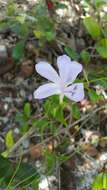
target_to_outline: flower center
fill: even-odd
[[[64,94],[65,87],[66,87],[62,80],[61,79],[59,86],[61,93]]]

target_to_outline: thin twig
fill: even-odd
[[[16,143],[9,151],[8,154],[10,154],[15,151],[16,151],[17,148],[21,145],[23,141],[33,134],[35,132],[35,128],[34,127],[30,128],[29,132],[28,130],[27,133],[23,134],[25,135],[21,137]]]
[[[68,130],[69,131],[71,127],[72,127],[87,119],[89,119],[96,113],[104,109],[107,109],[107,104],[103,105],[99,107],[98,107],[95,109],[90,113],[89,113],[82,117],[78,120],[73,123],[66,128],[59,129],[61,130],[55,135],[47,138],[43,141],[42,142],[35,145],[31,148],[26,150],[21,154],[24,155],[28,153],[30,153],[28,152],[32,150],[31,149],[37,148],[39,146],[43,145],[48,142],[54,138],[55,138],[61,134],[66,132],[66,134]],[[25,139],[32,135],[32,133],[36,130],[32,127],[24,136],[20,138],[18,142],[14,145],[12,149],[10,150],[8,155],[10,155],[7,157],[18,157],[22,155],[18,154],[14,156],[12,154],[22,143]]]

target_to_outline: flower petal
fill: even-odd
[[[62,81],[66,84],[70,84],[75,80],[77,76],[82,70],[82,65],[75,61],[71,61],[71,59],[66,55],[61,55],[63,56],[59,56],[57,59],[57,64],[59,69],[59,73]]]
[[[47,83],[49,84],[45,84],[41,86],[36,90],[34,92],[34,98],[37,99],[41,99],[51,96],[55,94],[60,94],[60,91],[58,87],[53,83]]]
[[[78,102],[84,99],[84,88],[83,83],[76,83],[74,84],[73,84],[65,89],[64,93],[65,95],[66,96],[71,100]]]
[[[37,72],[42,76],[47,79],[53,82],[58,82],[60,78],[59,78],[58,74],[52,66],[48,63],[44,61],[39,62],[38,65],[37,63],[35,67]]]

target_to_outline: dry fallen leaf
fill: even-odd
[[[24,78],[30,77],[33,73],[34,71],[34,65],[32,61],[30,60],[26,60],[22,63],[21,68],[21,70],[20,75]]]
[[[29,152],[32,159],[38,159],[42,156],[43,148],[41,145],[36,146],[38,145],[34,146],[36,145],[31,145],[30,147],[30,151]]]
[[[83,145],[82,146],[82,150],[90,156],[95,157],[99,154],[98,150],[93,146],[89,144],[85,144]]]
[[[99,144],[100,146],[100,147],[104,148],[107,147],[107,139],[102,139]]]

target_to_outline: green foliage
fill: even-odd
[[[48,17],[44,16],[39,18],[38,17],[38,22],[36,24],[36,29],[34,30],[34,34],[36,38],[41,39],[46,39],[44,40],[50,41],[54,39],[55,39],[55,37],[54,24]]]
[[[84,21],[83,22],[88,32],[92,37],[94,39],[98,38],[98,36],[99,38],[101,34],[101,30],[100,27],[98,23],[94,18],[90,16],[91,17],[85,17]]]
[[[71,56],[71,59],[76,60],[80,59],[79,58],[79,57],[78,53],[69,47],[65,47],[65,51],[70,58]]]
[[[45,104],[44,105],[44,110],[48,117],[51,118],[55,119],[55,120],[60,122],[66,126],[67,124],[64,117],[64,112],[63,111],[66,104],[64,101],[63,104],[59,104],[59,97],[55,96],[51,97],[50,99],[46,100]]]
[[[34,179],[32,182],[31,186],[33,189],[34,190],[38,190],[39,188],[39,184],[40,180],[38,179]]]
[[[30,103],[26,102],[28,103],[25,103],[23,113],[24,111],[25,116],[29,119],[31,115],[31,107]]]
[[[94,42],[95,43],[92,51],[94,52],[93,54],[97,52],[100,56],[102,58],[107,59],[107,44],[106,40],[107,42],[106,36],[107,38],[107,30],[106,23],[107,19],[106,17],[106,13],[103,14],[103,16],[101,16],[102,12],[102,8],[107,5],[107,1],[105,0],[96,0],[94,1],[84,1],[84,3],[86,2],[88,9],[91,10],[93,11],[91,12],[97,12],[97,14],[91,14],[89,10],[90,15],[90,16],[84,18],[83,23],[87,31],[91,36],[93,38]],[[82,59],[84,59],[84,53],[82,56]],[[93,50],[95,49],[96,51]],[[89,58],[88,54],[87,55]]]
[[[96,45],[96,49],[98,53],[99,53],[102,58],[107,58],[107,39],[101,39]]]
[[[71,114],[75,119],[79,119],[81,115],[80,112],[80,110],[78,104],[74,103],[73,105],[72,103],[72,107]]]
[[[11,130],[9,130],[6,135],[5,138],[6,148],[8,149],[12,148],[12,147],[14,144],[13,131]]]
[[[14,48],[12,53],[12,57],[16,60],[19,60],[24,57],[24,48],[25,42],[23,41],[21,41],[17,43]]]
[[[0,163],[3,163],[0,166],[0,187],[7,187],[8,185],[8,190],[10,186],[12,190],[14,185],[14,187],[19,187],[23,188],[26,185],[28,185],[33,182],[33,180],[38,178],[39,177],[38,173],[36,169],[32,167],[32,165],[25,163],[19,163],[21,164],[15,167],[17,168],[14,168],[14,167],[10,161],[8,159],[1,156],[0,157]]]
[[[51,41],[55,39],[56,33],[55,29],[55,25],[51,18],[49,16],[46,4],[45,2],[41,1],[38,2],[35,7],[28,11],[30,12],[22,11],[24,10],[20,8],[11,0],[7,3],[6,12],[7,19],[3,21],[0,22],[0,31],[4,30],[4,28],[8,28],[15,32],[20,40],[21,41],[18,41],[16,45],[13,49],[13,53],[12,54],[13,58],[17,61],[24,57],[24,51],[26,42],[28,39],[29,35],[33,35],[42,42],[42,44],[47,41]]]
[[[41,119],[43,118],[37,120],[33,120],[32,123],[33,127],[37,127],[35,128],[38,129],[38,133],[39,132],[41,136],[41,141],[44,137],[44,134],[47,129],[49,131],[52,132],[53,135],[54,133],[54,129],[55,131],[54,125],[51,124],[51,121],[50,121],[46,118]]]
[[[12,166],[8,160],[9,159],[2,157],[0,154],[0,163],[3,163],[1,164],[0,165],[0,178],[1,184],[0,185],[3,186],[4,186],[9,183],[10,180],[14,171],[13,167]]]
[[[43,128],[49,126],[49,121],[47,119],[43,118],[43,119],[34,120],[33,122],[33,126],[38,128],[42,128],[43,126]]]
[[[63,3],[57,2],[56,5],[56,7],[54,8],[59,9],[67,9],[69,7],[67,5]]]
[[[83,63],[87,64],[90,63],[91,56],[90,55],[88,51],[84,50],[83,50],[80,55],[83,62]]]
[[[95,0],[95,5],[97,9],[103,8],[101,7],[105,5],[106,5],[107,1],[105,0]]]
[[[18,122],[20,126],[20,131],[21,133],[25,133],[29,128],[29,122],[31,114],[31,107],[29,103],[25,103],[24,108],[22,113],[17,113],[16,115],[16,119],[15,117],[16,122]]]
[[[57,159],[56,156],[56,154],[52,152],[49,152],[49,150],[45,150],[44,152],[44,156],[45,160],[44,162],[46,169],[46,173],[47,171],[48,175],[52,174],[53,170],[54,171]]]
[[[106,190],[107,188],[107,173],[100,173],[100,174],[96,176],[93,182],[92,186],[92,190]]]
[[[16,7],[16,4],[11,1],[8,4],[6,11],[7,17],[6,21],[0,22],[0,31],[7,27],[11,29],[17,36],[19,40],[13,49],[12,56],[17,62],[24,57],[25,51],[25,46],[28,39],[32,36],[36,39],[38,39],[41,44],[55,40],[57,41],[57,37],[56,32],[58,25],[55,21],[55,19],[50,17],[47,8],[45,1],[41,1],[37,2],[36,6],[32,8],[29,12],[26,11],[22,13],[22,9]],[[32,119],[32,112],[31,105],[27,102],[24,106],[23,110],[16,115],[16,120],[20,127],[20,133],[23,135],[28,131],[31,126],[36,128],[35,129],[39,137],[40,143],[44,143],[44,139],[47,137],[59,137],[58,132],[65,127],[68,127],[69,122],[68,121],[67,114],[71,114],[72,119],[78,120],[81,116],[81,111],[78,103],[72,103],[72,105],[68,105],[68,102],[64,98],[64,102],[60,105],[58,96],[53,96],[48,99],[44,102],[43,109],[43,117]],[[104,0],[98,0],[92,1],[88,0],[84,0],[84,11],[88,7],[89,9],[96,10],[96,13],[91,14],[91,11],[89,11],[90,16],[84,18],[83,23],[88,34],[88,38],[92,39],[93,47],[87,47],[80,52],[77,51],[65,45],[64,52],[72,59],[77,61],[81,60],[87,69],[89,65],[95,53],[99,54],[100,58],[107,59],[107,28],[106,26],[107,18],[105,14],[103,18],[100,18],[100,9],[105,5],[106,1]],[[39,176],[37,170],[29,164],[23,163],[17,164],[17,166],[12,164],[7,158],[0,156],[0,162],[2,163],[0,166],[0,185],[4,187],[8,186],[10,189],[17,188],[23,188],[30,184],[34,189],[38,189]],[[52,174],[55,169],[57,162],[59,165],[67,160],[70,157],[62,154],[66,152],[66,151],[71,142],[68,136],[67,137],[65,133],[65,139],[61,133],[61,142],[56,146],[54,150],[50,151],[44,146],[43,158],[46,175]],[[88,72],[86,69],[83,80],[78,80],[79,82],[83,81],[87,89],[87,93],[90,101],[94,104],[100,100],[101,96],[97,94],[95,90],[89,88],[90,81],[92,80],[92,84],[99,84],[106,88],[107,88],[107,83],[103,77],[106,77],[107,70],[106,67],[101,66],[98,72],[93,70]],[[107,189],[107,173],[100,173],[95,179],[92,186],[92,190],[98,190]],[[6,135],[5,142],[7,150],[2,154],[6,157],[10,148],[14,145],[13,131],[9,130]],[[67,8],[66,4],[55,1],[55,9],[63,9]],[[100,80],[96,80],[100,78]],[[71,110],[67,109],[70,108]]]
[[[95,90],[91,89],[89,89],[88,94],[90,99],[92,103],[95,103],[100,100],[100,95],[97,94]]]
[[[19,168],[17,172],[15,178],[16,176],[16,182],[15,180],[16,185],[14,186],[21,187],[27,185],[29,185],[35,178],[36,176],[36,178],[39,177],[37,170],[33,167],[32,166],[32,165],[24,163],[21,163]]]
[[[17,8],[15,3],[12,2],[14,1],[9,0],[8,5],[7,3],[6,14],[8,16],[13,16],[16,12]]]

